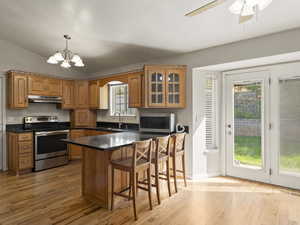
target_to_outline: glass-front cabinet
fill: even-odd
[[[147,102],[146,107],[161,108],[185,108],[185,82],[186,66],[145,66],[145,70],[147,78],[146,85],[148,89],[148,93],[146,101]]]
[[[154,71],[149,71],[149,87],[149,106],[160,107],[164,107],[165,105],[165,74],[163,70],[156,70]]]

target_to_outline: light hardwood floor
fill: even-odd
[[[80,162],[74,162],[67,166],[41,172],[28,174],[18,177],[10,176],[5,173],[0,173],[0,225],[6,225],[10,224],[31,225],[66,224],[81,225],[125,225],[132,224],[145,225],[149,224],[154,225],[300,225],[300,196],[299,192],[263,184],[229,178],[219,178],[207,179],[200,182],[188,182],[188,188],[183,188],[183,183],[179,185],[179,192],[168,199],[166,184],[163,184],[162,204],[158,206],[153,192],[154,208],[152,212],[148,208],[147,192],[139,191],[137,205],[139,220],[134,222],[131,202],[122,199],[117,202],[113,212],[100,208],[95,204],[84,201],[80,196]],[[174,186],[171,190],[174,194]]]

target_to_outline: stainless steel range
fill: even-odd
[[[34,146],[35,157],[34,170],[38,171],[67,164],[68,162],[68,148],[66,143],[59,140],[68,138],[69,134],[69,130],[64,126],[60,126],[58,123],[58,118],[55,116],[35,116],[31,117],[24,117],[24,129],[31,129],[34,133]]]

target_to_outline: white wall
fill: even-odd
[[[195,133],[199,124],[196,121],[197,114],[201,113],[201,103],[197,107],[193,107],[193,101],[197,101],[198,96],[196,89],[198,84],[201,88],[201,82],[192,77],[192,69],[194,68],[231,62],[262,57],[293,52],[300,50],[299,37],[300,39],[300,28],[288,31],[252,39],[242,41],[221,46],[206,49],[190,53],[179,55],[172,57],[157,59],[135,64],[125,66],[108,70],[100,71],[91,75],[91,77],[104,76],[111,74],[125,72],[131,70],[141,69],[144,64],[180,64],[188,66],[187,77],[187,107],[182,110],[178,110],[176,114],[179,122],[185,125],[189,125],[191,130],[190,135],[188,135],[187,143],[188,155],[187,159],[188,171],[190,177],[200,177],[207,176],[207,173],[210,169],[204,171],[201,159],[208,157],[203,154],[203,150],[201,146],[193,145],[193,141],[201,137],[199,133]],[[210,159],[208,161],[212,161],[216,158]]]

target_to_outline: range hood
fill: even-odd
[[[58,104],[62,103],[62,97],[48,96],[41,96],[33,95],[29,95],[28,98],[29,102],[32,103],[49,103]]]

